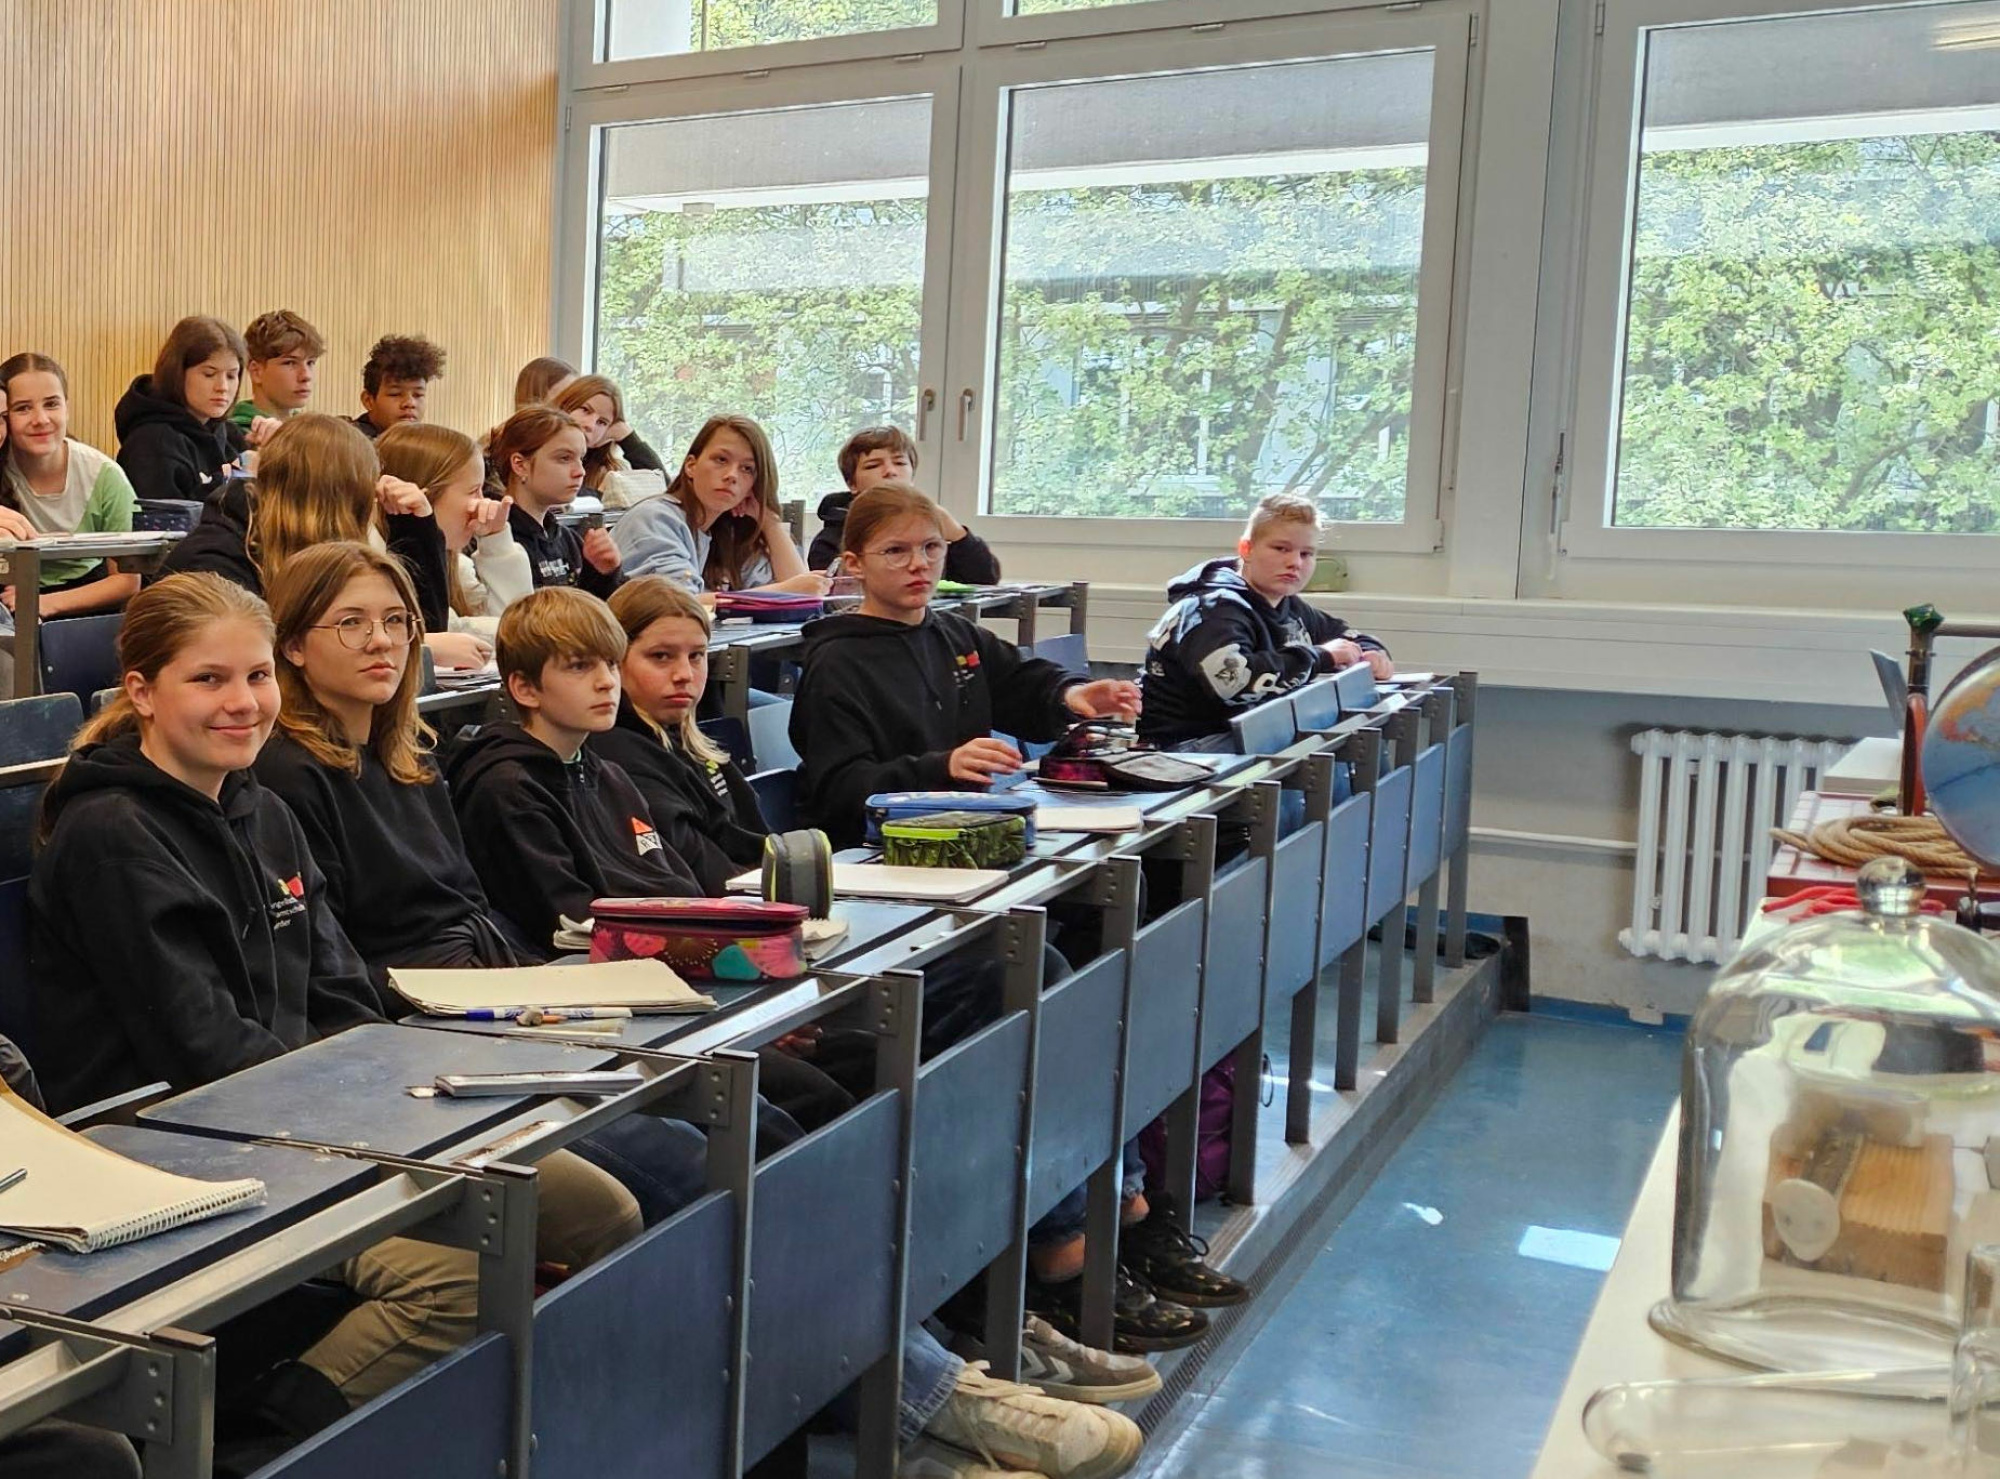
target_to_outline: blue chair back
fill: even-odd
[[[1290,696],[1281,696],[1267,701],[1230,718],[1230,725],[1240,753],[1252,755],[1274,755],[1292,744],[1297,734]]]
[[[51,693],[0,702],[0,767],[58,758],[64,755],[82,720],[82,707],[74,693]],[[0,787],[0,879],[18,878],[28,873],[32,860],[32,835],[44,787],[38,783]]]
[[[1334,680],[1343,714],[1353,714],[1367,709],[1379,701],[1380,693],[1371,668],[1364,662],[1352,665],[1336,674]]]
[[[726,716],[699,720],[698,728],[726,752],[738,765],[746,770],[753,769],[755,762],[748,730],[743,722],[733,717]]]
[[[1312,681],[1293,691],[1291,697],[1296,728],[1300,734],[1333,728],[1341,716],[1341,702],[1336,678],[1330,675]]]
[[[1038,641],[1031,650],[1034,657],[1053,662],[1073,673],[1085,674],[1089,672],[1086,637],[1081,633],[1068,633]]]
[[[117,641],[123,619],[122,613],[112,612],[46,622],[40,626],[39,645],[44,692],[75,694],[80,705],[101,690],[118,684],[120,677],[117,658]]]
[[[791,831],[799,826],[797,803],[797,773],[792,768],[765,771],[749,776],[748,780],[756,795],[767,826],[773,832]]]
[[[799,758],[789,739],[789,726],[794,706],[789,699],[771,703],[753,705],[748,712],[748,737],[753,763],[758,771],[796,768]]]
[[[119,695],[123,690],[117,687],[112,687],[99,690],[92,695],[89,706],[90,713],[94,715],[101,711]]]

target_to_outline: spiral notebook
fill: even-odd
[[[122,1156],[49,1119],[12,1092],[0,1088],[0,1180],[24,1167],[27,1176],[0,1193],[0,1233],[60,1246],[76,1254],[100,1251],[222,1214],[263,1204],[267,1190],[260,1179],[212,1182],[176,1175]]]

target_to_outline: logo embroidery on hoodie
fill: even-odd
[[[295,874],[288,878],[274,880],[276,895],[266,904],[273,931],[280,930],[305,913],[305,889],[301,874]]]
[[[955,676],[960,689],[966,688],[976,679],[980,666],[980,659],[977,650],[973,652],[955,655]]]
[[[639,818],[634,817],[630,819],[638,855],[642,856],[662,850],[663,844],[656,830]]]

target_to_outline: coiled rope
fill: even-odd
[[[1967,878],[1976,870],[1987,876],[2000,876],[1997,872],[1978,863],[1951,839],[1935,816],[1855,815],[1818,822],[1803,832],[1773,827],[1771,836],[1804,852],[1836,864],[1855,868],[1877,857],[1892,856],[1907,859],[1928,877]]]

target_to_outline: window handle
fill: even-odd
[[[916,440],[920,443],[925,439],[929,414],[936,409],[937,402],[937,391],[928,387],[921,390],[918,407]]]
[[[960,392],[958,412],[957,439],[961,442],[965,441],[968,420],[975,402],[975,394],[972,388],[965,388]]]

